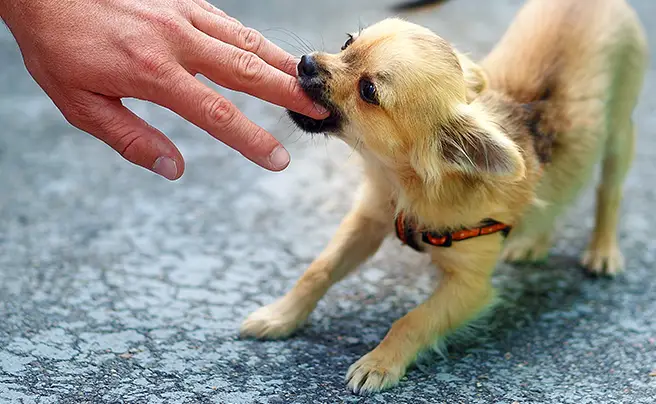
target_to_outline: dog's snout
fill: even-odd
[[[302,77],[313,77],[318,75],[318,67],[315,59],[310,55],[303,55],[297,67],[298,75]]]

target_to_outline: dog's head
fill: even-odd
[[[315,120],[289,111],[290,116],[302,130],[314,133],[324,132],[337,136],[364,154],[373,156],[386,166],[413,170],[424,180],[436,178],[451,170],[517,177],[523,175],[524,167],[518,147],[489,118],[473,101],[486,87],[486,79],[482,69],[428,29],[399,19],[387,19],[350,36],[338,54],[331,54],[318,52],[303,56],[298,66],[298,77],[301,87],[316,102],[326,107],[332,114],[325,120]]]

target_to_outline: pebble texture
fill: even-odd
[[[172,184],[125,162],[103,144],[71,128],[25,72],[17,48],[6,29],[0,28],[0,287],[0,403],[355,403],[654,403],[656,395],[656,333],[656,218],[653,214],[656,177],[656,73],[651,69],[636,117],[640,137],[636,162],[627,182],[620,242],[627,258],[627,272],[614,280],[586,278],[576,263],[593,226],[592,193],[588,191],[563,219],[549,262],[536,267],[500,265],[495,279],[505,302],[470,339],[455,343],[445,359],[435,356],[423,361],[393,390],[364,399],[350,394],[342,381],[348,366],[376,345],[392,322],[427,296],[436,280],[425,258],[391,240],[362,269],[332,289],[311,316],[311,323],[290,340],[279,342],[242,341],[236,336],[240,323],[249,312],[283,294],[328,241],[349,206],[359,175],[356,159],[342,143],[295,132],[281,109],[242,95],[228,94],[251,119],[275,133],[291,150],[294,162],[283,174],[267,173],[164,109],[139,102],[128,102],[131,108],[174,139],[187,159],[187,171],[182,180]],[[394,0],[335,0],[319,2],[228,0],[215,3],[298,55],[308,46],[337,50],[348,32],[387,16]],[[432,28],[477,58],[485,54],[499,37],[521,3],[516,0],[453,0],[438,10],[406,17]],[[650,0],[633,0],[649,32],[652,49],[656,50],[656,3]]]

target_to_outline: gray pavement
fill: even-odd
[[[656,379],[648,374],[656,368],[656,192],[656,74],[652,67],[636,117],[640,136],[636,163],[627,182],[620,243],[627,257],[627,272],[614,280],[587,278],[575,263],[588,238],[593,218],[591,192],[587,192],[563,220],[549,263],[536,267],[500,265],[495,279],[506,302],[481,329],[478,338],[455,344],[446,360],[436,357],[423,362],[395,389],[366,399],[351,395],[342,380],[348,366],[376,345],[391,323],[429,294],[434,278],[425,258],[391,240],[364,268],[331,290],[312,316],[312,323],[287,342],[243,341],[237,338],[238,325],[249,312],[283,294],[325,244],[349,206],[359,173],[348,148],[340,143],[296,133],[280,109],[242,95],[228,94],[248,116],[277,135],[292,151],[293,163],[283,174],[266,173],[166,110],[136,101],[128,105],[174,139],[187,159],[187,175],[174,184],[126,163],[104,145],[70,127],[26,73],[11,36],[0,27],[0,403],[381,403],[655,403]],[[295,53],[300,52],[296,36],[333,51],[342,44],[346,32],[385,17],[393,0],[333,0],[320,2],[229,0],[215,3]],[[482,56],[500,36],[521,1],[453,0],[438,11],[407,17],[432,28],[474,56]],[[651,0],[634,0],[649,32],[652,49],[656,49],[656,3]]]

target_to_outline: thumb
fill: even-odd
[[[148,124],[125,107],[118,98],[112,98],[88,92],[85,96],[64,108],[60,108],[68,121],[76,127],[90,134],[106,143],[128,161],[154,172],[170,180],[176,180],[182,176],[184,169],[184,160],[179,151],[171,141],[162,133]]]

